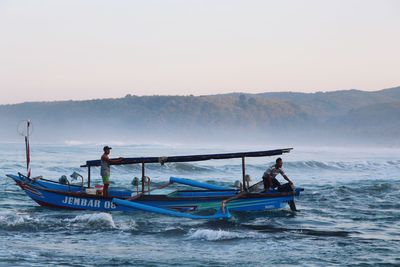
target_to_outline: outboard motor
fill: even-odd
[[[131,183],[132,185],[136,187],[139,186],[139,178],[138,177],[134,177],[134,178]]]
[[[139,188],[138,190],[139,186],[139,181],[140,181],[138,177],[134,177],[134,178],[131,183],[136,189],[136,193],[138,194],[139,192]]]
[[[62,175],[59,179],[59,183],[64,184],[69,184],[69,182],[68,178],[64,175]]]

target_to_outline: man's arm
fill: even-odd
[[[110,163],[110,160],[108,156],[104,154],[101,156],[101,160],[106,162],[109,163]]]
[[[124,160],[122,159],[124,158],[120,157],[117,159],[110,159],[107,155],[103,155],[102,158],[103,161],[105,161],[110,164],[117,164],[122,162]]]
[[[293,182],[284,174],[282,175],[285,180],[289,182],[289,184],[293,185]]]
[[[117,158],[119,159],[109,159],[109,163],[118,164],[118,163],[122,163],[124,159],[121,157]]]

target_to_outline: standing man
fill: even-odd
[[[266,192],[271,188],[275,189],[276,187],[279,192],[293,192],[294,190],[294,185],[292,181],[288,178],[282,168],[283,164],[283,162],[281,158],[277,158],[276,163],[265,171],[262,178],[263,178],[264,190]],[[277,174],[281,174],[286,181],[288,181],[289,182],[282,185],[276,178]],[[294,201],[293,200],[288,202],[289,205],[292,211],[297,211]]]
[[[120,163],[124,160],[123,159],[122,157],[113,160],[109,158],[110,151],[112,148],[108,146],[104,146],[103,149],[104,153],[101,157],[101,169],[100,174],[101,174],[104,186],[103,187],[103,196],[108,196],[108,189],[110,181],[109,182],[110,176],[110,164]]]

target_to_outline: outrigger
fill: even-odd
[[[103,211],[135,211],[139,210],[173,216],[195,219],[227,219],[231,217],[230,211],[262,211],[283,208],[287,202],[294,200],[294,196],[299,196],[303,188],[297,188],[292,192],[279,192],[274,190],[264,191],[262,181],[250,186],[247,178],[245,166],[245,159],[251,157],[262,157],[280,155],[290,152],[292,148],[250,152],[161,157],[147,157],[125,158],[122,162],[111,164],[114,165],[141,164],[141,183],[136,183],[134,190],[118,190],[110,188],[107,196],[103,196],[101,190],[91,185],[91,168],[100,166],[100,160],[90,160],[80,167],[87,167],[87,184],[81,175],[75,173],[70,176],[74,178],[81,177],[81,185],[58,182],[45,179],[41,177],[32,178],[27,175],[20,174],[16,175],[8,174],[7,176],[12,179],[24,190],[26,194],[40,205],[57,208]],[[182,178],[170,177],[168,183],[152,188],[150,180],[145,173],[145,165],[154,163],[163,164],[182,162],[190,162],[211,160],[228,159],[241,158],[242,166],[242,182],[239,188],[227,187]],[[164,189],[173,184],[178,184],[190,186],[198,189],[184,190],[175,190],[166,194]],[[215,214],[207,215],[202,215],[202,211],[213,210]],[[29,140],[27,142],[27,156],[29,153]],[[26,167],[29,171],[29,161]]]

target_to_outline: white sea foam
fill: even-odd
[[[189,233],[188,239],[198,239],[211,241],[222,240],[226,240],[242,238],[246,238],[246,236],[240,233],[222,230],[221,229],[217,230],[205,229],[200,229],[196,230],[191,230]]]
[[[183,228],[179,226],[169,226],[164,229],[166,231],[183,230]]]
[[[67,219],[68,222],[75,223],[80,222],[87,223],[90,225],[100,226],[104,227],[117,228],[111,214],[107,213],[90,213],[92,214],[87,214],[79,215],[72,219]]]
[[[126,231],[133,230],[138,230],[138,224],[133,220],[128,220],[130,221],[125,221],[118,223],[118,229]]]
[[[29,215],[27,214],[11,213],[8,213],[0,215],[0,224],[7,226],[19,226],[31,223],[35,223],[39,222],[39,219],[35,218],[33,218]]]

